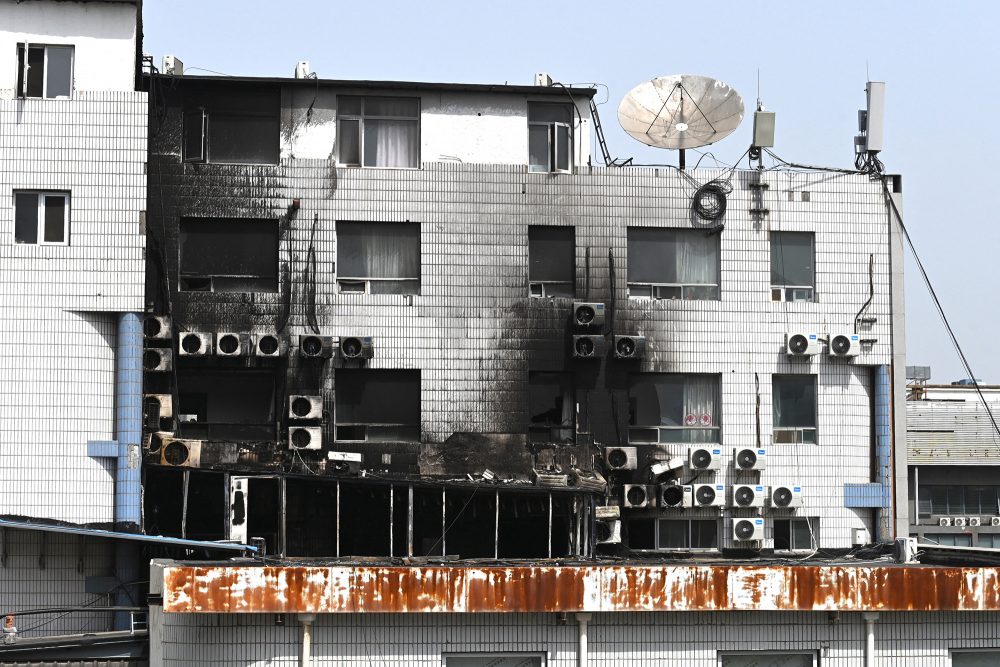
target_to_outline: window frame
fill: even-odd
[[[716,238],[713,247],[716,256],[716,274],[714,283],[655,282],[633,281],[629,275],[628,265],[626,269],[627,296],[630,300],[645,301],[721,301],[721,233],[708,234],[706,230],[698,229],[667,227],[653,227],[633,225],[626,228],[626,249],[630,244],[629,235],[632,230],[656,230],[656,233],[664,235],[673,234],[675,244],[679,244],[681,239],[694,237],[699,234],[703,236]],[[714,296],[701,296],[697,293],[707,291],[710,295],[714,289]]]
[[[334,393],[333,440],[338,443],[350,443],[355,444],[397,442],[418,443],[422,441],[423,406],[422,399],[422,374],[419,370],[394,368],[384,369],[372,369],[340,368],[334,372]],[[337,374],[343,372],[357,372],[371,375],[393,373],[416,374],[418,412],[416,424],[412,424],[397,422],[373,422],[341,421],[338,400],[340,389]],[[415,429],[416,433],[412,439],[402,438],[379,438],[373,439],[369,437],[369,427],[384,428]],[[342,428],[363,429],[363,437],[340,437]]]
[[[528,225],[528,281],[529,285],[528,294],[529,298],[576,298],[576,283],[575,279],[576,269],[576,228],[572,225]],[[544,230],[549,231],[554,229],[559,230],[563,234],[567,234],[570,238],[571,260],[570,271],[573,276],[572,281],[532,280],[532,230]],[[558,285],[567,287],[564,294],[552,294],[548,293],[551,288],[553,292]]]
[[[722,521],[717,518],[691,517],[692,518],[657,517],[655,527],[655,547],[656,551],[677,552],[689,552],[710,553],[719,551],[722,544]],[[678,524],[687,523],[687,546],[681,547],[667,547],[661,545],[661,534],[660,525],[666,522]],[[710,547],[700,546],[691,546],[694,534],[692,525],[694,521],[715,523],[715,546]]]
[[[235,294],[276,294],[280,292],[281,286],[280,255],[281,251],[281,231],[279,219],[273,218],[235,218],[188,216],[182,216],[177,223],[177,292],[192,293]],[[268,233],[274,231],[276,252],[273,259],[274,275],[273,289],[254,289],[250,290],[216,289],[215,284],[217,279],[271,280],[262,274],[242,274],[226,273],[198,274],[184,272],[184,246],[190,230],[184,228],[189,224],[195,226],[216,223],[239,225],[269,225]],[[187,281],[193,280],[208,280],[209,289],[192,289]]]
[[[778,302],[810,303],[817,301],[816,270],[816,241],[814,232],[784,231],[771,231],[769,235],[769,266],[772,276],[774,271],[774,263],[775,259],[774,250],[776,235],[786,236],[793,235],[809,238],[812,260],[811,265],[812,279],[812,285],[777,285],[770,279],[771,301]],[[807,298],[796,298],[796,293],[808,290]]]
[[[561,103],[539,100],[529,100],[527,104],[528,144],[528,173],[573,173],[575,164],[575,121],[578,111],[573,103]],[[570,122],[550,121],[531,121],[531,108],[532,104],[547,105],[561,105],[568,108],[570,116]],[[547,169],[534,169],[531,160],[531,132],[532,128],[545,128],[547,139],[546,153]],[[566,168],[561,168],[557,165],[559,150],[559,129],[565,130],[567,149]]]
[[[422,129],[422,98],[418,96],[345,94],[337,96],[337,108],[335,122],[335,140],[336,162],[337,167],[371,169],[410,169],[417,170],[421,169]],[[415,123],[416,129],[415,143],[416,147],[415,166],[396,166],[364,165],[365,119],[380,121],[384,120],[391,121],[406,121]],[[417,108],[415,116],[370,115],[366,113],[366,106],[367,100],[373,98],[412,100],[416,102]],[[358,163],[349,163],[342,160],[342,144],[341,121],[357,121],[358,125],[357,145],[358,149]],[[341,111],[342,105],[341,101],[346,98],[358,98],[361,102],[361,114],[345,113]]]
[[[722,405],[722,387],[721,374],[705,373],[675,373],[642,372],[628,374],[627,396],[629,401],[628,430],[628,440],[630,444],[647,445],[651,444],[668,445],[692,445],[723,444]],[[651,380],[659,377],[690,379],[715,379],[714,414],[710,424],[703,426],[700,422],[689,426],[681,424],[675,425],[633,423],[632,392],[637,380],[644,379]],[[708,440],[687,439],[687,434],[710,431],[716,436]],[[681,440],[669,438],[670,433],[681,433]],[[655,429],[655,439],[649,438]]]
[[[32,245],[65,246],[70,245],[71,192],[67,190],[13,190],[15,223],[14,232],[14,239],[15,245]],[[17,207],[16,203],[18,195],[36,195],[36,239],[35,243],[18,241],[16,223]],[[63,213],[62,241],[45,241],[45,211],[44,200],[48,197],[62,197],[64,202]]]
[[[15,97],[21,99],[45,99],[68,100],[73,99],[75,90],[75,44],[34,44],[26,41],[15,43],[15,58],[18,68],[15,78],[15,84],[18,88],[15,92]],[[68,49],[70,53],[68,78],[69,78],[69,95],[48,96],[49,48],[57,48]],[[30,58],[29,52],[30,48],[42,48],[44,52],[43,57],[42,94],[38,96],[28,96],[27,91],[28,84],[27,75],[29,67],[28,62]],[[22,48],[24,54],[22,63],[20,55]],[[22,85],[17,86],[18,80]]]
[[[335,224],[336,245],[335,250],[335,278],[338,294],[363,294],[417,296],[421,295],[423,262],[422,249],[422,230],[420,222],[373,221],[351,220],[337,220]],[[347,276],[341,275],[341,245],[339,236],[341,229],[341,225],[380,225],[401,227],[405,225],[414,225],[417,231],[416,237],[417,243],[417,273],[416,277],[394,278],[387,278],[364,276]],[[373,292],[371,288],[373,282],[415,283],[415,290],[411,292]],[[351,286],[358,285],[363,289],[345,289],[345,284]]]
[[[777,530],[777,522],[788,522],[789,536],[789,548],[778,548],[775,542],[774,551],[784,553],[810,553],[819,549],[819,536],[820,532],[819,517],[792,516],[790,517],[775,517],[772,529],[772,537],[776,543],[774,536]],[[795,537],[794,523],[802,523],[804,522],[809,535],[810,546],[803,547],[796,544]]]
[[[717,666],[722,667],[724,664],[723,659],[730,656],[737,657],[751,657],[763,655],[794,656],[809,656],[812,660],[812,667],[819,667],[819,651],[807,649],[803,650],[793,649],[788,650],[756,650],[752,651],[730,650],[721,650],[717,651]]]
[[[441,653],[441,663],[442,667],[448,667],[448,658],[539,658],[539,667],[547,667],[549,657],[546,652],[532,651],[471,651],[469,652],[451,651]]]
[[[819,416],[819,391],[818,376],[814,374],[801,373],[797,374],[776,373],[771,375],[772,393],[772,443],[780,445],[787,444],[798,445],[803,444],[814,445],[819,444],[819,432],[818,428]],[[811,378],[813,386],[813,426],[809,427],[793,426],[778,426],[773,417],[777,396],[776,392],[777,388],[776,380],[782,380],[788,378],[800,378],[803,377]],[[792,435],[793,439],[789,440],[782,436],[780,440],[777,436],[779,433]],[[805,439],[811,433],[812,441]]]
[[[553,443],[576,444],[577,418],[577,412],[576,405],[577,401],[575,379],[573,373],[560,371],[529,371],[527,399],[528,403],[528,424],[527,431],[529,443],[549,444]],[[531,413],[531,398],[532,386],[556,386],[563,402],[563,413],[567,402],[572,408],[569,423],[535,422]],[[548,431],[548,438],[538,440],[533,434]],[[560,433],[556,438],[551,437],[554,432]],[[568,431],[568,437],[561,436]],[[540,380],[551,380],[546,383]]]
[[[181,161],[185,164],[247,165],[263,167],[280,165],[281,161],[281,90],[269,86],[250,91],[248,97],[247,88],[238,88],[226,94],[222,92],[194,92],[181,109]],[[266,161],[254,160],[226,160],[212,158],[213,116],[218,123],[220,118],[262,119],[273,123],[273,132],[266,135],[268,141]],[[200,152],[197,156],[188,153],[189,135],[193,130],[193,125],[189,125],[189,118],[199,116]],[[236,140],[228,142],[217,142],[221,146],[236,146]]]

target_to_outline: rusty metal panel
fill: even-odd
[[[1000,610],[1000,568],[791,566],[668,566],[382,567],[212,567],[167,566],[164,571],[164,611],[171,613],[361,613],[627,611],[737,611],[745,610],[862,611]]]

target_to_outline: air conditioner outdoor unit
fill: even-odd
[[[689,465],[692,470],[719,470],[721,467],[721,448],[717,445],[706,445],[702,447],[689,449]]]
[[[734,467],[738,470],[762,470],[766,468],[766,449],[760,448],[747,447],[734,449],[733,461]]]
[[[164,444],[176,438],[174,432],[160,431],[154,431],[156,432],[148,433],[144,442],[144,447],[147,452],[151,454],[161,454]]]
[[[693,504],[697,507],[724,507],[726,500],[725,486],[720,484],[700,484],[693,486]]]
[[[335,473],[344,474],[356,475],[360,472],[362,460],[362,453],[329,451],[327,456],[331,467]]]
[[[300,395],[290,395],[288,398],[288,417],[293,420],[310,420],[321,419],[323,414],[323,401],[322,396]]]
[[[371,359],[374,355],[373,337],[369,336],[361,337],[343,337],[340,342],[340,352],[343,359]]]
[[[170,319],[168,316],[147,315],[144,319],[143,324],[143,333],[145,338],[150,339],[169,339],[172,335]]]
[[[644,336],[636,335],[615,335],[613,340],[614,348],[614,355],[616,359],[635,360],[642,359],[644,356],[646,342]]]
[[[859,335],[851,333],[836,333],[829,335],[828,350],[830,356],[835,357],[854,357],[860,355],[860,339]]]
[[[971,527],[978,527],[982,526],[981,517],[970,517],[968,520],[968,525]]]
[[[298,339],[299,352],[301,356],[309,358],[329,358],[333,356],[334,348],[334,341],[332,337],[315,335],[300,335]]]
[[[737,508],[761,508],[765,506],[767,495],[767,490],[765,486],[761,485],[736,485],[732,487],[732,507]]]
[[[288,445],[290,450],[320,450],[322,447],[322,429],[318,427],[294,426],[289,428],[288,433]]]
[[[149,407],[155,407],[157,411],[159,419],[173,418],[172,401],[172,395],[168,394],[144,394],[144,403]]]
[[[605,325],[605,304],[601,303],[579,302],[574,302],[573,307],[573,322],[576,327],[600,327]]]
[[[286,353],[286,346],[283,339],[274,334],[259,334],[253,337],[253,342],[254,354],[259,357],[279,357]]]
[[[216,335],[216,354],[219,356],[228,356],[233,357],[246,355],[249,351],[250,345],[250,338],[248,334],[244,334],[231,332],[221,332]]]
[[[596,535],[596,544],[617,544],[621,543],[621,521],[617,519],[611,519],[607,520],[597,520],[595,525]]]
[[[965,527],[967,522],[966,517],[952,517],[952,525],[956,527]]]
[[[952,525],[952,521],[951,517],[939,517],[938,522],[939,527],[949,527]]]
[[[143,353],[143,367],[145,371],[152,372],[167,372],[173,370],[173,352],[171,349],[159,348],[146,348]]]
[[[572,338],[572,355],[574,358],[587,359],[602,359],[605,355],[606,344],[604,336],[600,335],[574,335]]]
[[[820,346],[818,334],[798,331],[793,331],[786,334],[786,354],[790,356],[801,356],[814,355],[820,353]]]
[[[655,498],[653,488],[645,485],[625,484],[623,487],[623,507],[630,508],[636,508],[655,507]]]
[[[635,470],[637,467],[637,447],[606,447],[604,453],[605,462],[610,470]]]
[[[213,337],[211,333],[193,332],[181,332],[179,336],[178,347],[179,354],[182,356],[205,356],[212,354],[213,342]]]
[[[663,484],[658,487],[659,495],[660,507],[671,508],[689,508],[693,506],[693,489],[692,485]]]
[[[772,486],[770,491],[771,505],[774,508],[783,509],[801,507],[803,503],[802,487],[799,485],[792,484],[788,485]]]
[[[990,518],[990,525],[994,527],[1000,526],[1000,516],[995,516]]]
[[[764,539],[764,520],[761,518],[734,518],[732,521],[732,532],[733,540],[738,542],[759,541]]]
[[[200,467],[200,457],[202,441],[194,440],[164,439],[160,449],[160,464],[176,467],[185,467],[196,468]]]

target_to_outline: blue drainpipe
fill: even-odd
[[[889,365],[878,365],[875,374],[875,417],[877,473],[877,482],[881,485],[883,490],[881,507],[879,509],[878,526],[880,541],[890,540],[892,536],[891,495],[892,471],[892,419],[891,408],[892,398]]]
[[[117,530],[129,532],[141,532],[141,471],[142,397],[143,369],[142,365],[143,343],[142,319],[138,313],[121,313],[118,319],[116,365],[116,457],[114,522]],[[116,544],[116,556],[115,571],[118,582],[122,584],[140,580],[140,550],[136,544],[119,539]],[[115,603],[120,606],[141,606],[136,585],[118,588]],[[115,615],[115,627],[119,630],[130,629],[130,614],[118,611]]]

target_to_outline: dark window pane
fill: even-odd
[[[718,404],[719,380],[717,376],[703,375],[656,374],[649,373],[630,376],[629,393],[630,407],[629,424],[641,426],[672,426],[703,429],[710,426],[718,426]]]
[[[569,126],[563,125],[556,125],[554,129],[555,150],[554,151],[554,168],[557,170],[568,171],[570,168],[570,133]]]
[[[15,242],[20,243],[37,243],[38,221],[38,195],[34,193],[15,193]]]
[[[46,75],[46,97],[50,98],[70,96],[72,87],[72,67],[73,47],[46,47],[47,54]]]
[[[352,165],[360,165],[360,138],[359,136],[360,120],[347,120],[341,119],[338,123],[338,140],[339,161],[341,164]]]
[[[656,548],[656,538],[657,522],[652,519],[636,519],[628,521],[628,546],[633,549],[652,549]]]
[[[17,44],[17,61],[16,84],[16,92],[17,96],[24,96],[24,64],[24,44]]]
[[[202,368],[195,371],[178,371],[179,414],[195,414],[199,423],[224,424],[269,424],[276,421],[274,398],[274,376],[271,372],[244,371],[214,372]]]
[[[420,425],[420,375],[418,371],[352,369],[337,369],[335,376],[336,400],[336,424],[389,424]]]
[[[185,277],[204,277],[253,279],[249,285],[239,281],[215,281],[214,287],[215,291],[245,291],[246,287],[257,286],[252,291],[277,292],[278,226],[275,220],[224,219],[214,218],[184,218],[180,224],[180,274]]]
[[[364,116],[385,116],[417,118],[419,114],[419,101],[414,98],[368,97],[365,100]]]
[[[420,225],[412,223],[347,222],[337,222],[337,258],[340,278],[348,279],[369,278],[420,280]]]
[[[774,427],[793,428],[816,428],[816,377],[812,375],[776,375],[772,377],[773,391],[773,423]]]
[[[279,141],[279,122],[277,112],[273,116],[241,115],[209,112],[209,152],[211,161],[221,163],[274,164],[278,163]]]
[[[537,432],[546,440],[563,440],[562,436],[554,439],[551,432],[553,427],[565,427],[554,429],[561,434],[565,430],[569,430],[567,436],[572,437],[572,429],[575,419],[575,406],[573,380],[572,374],[564,373],[532,372],[529,376],[529,416],[532,427],[538,428]]]
[[[574,120],[572,105],[567,103],[541,103],[529,102],[528,107],[528,119],[529,123],[562,123],[572,125]]]
[[[549,159],[550,155],[549,142],[549,127],[542,125],[531,125],[529,128],[529,171],[535,171],[546,172],[550,170]]]
[[[777,285],[814,286],[814,263],[813,234],[809,233],[777,232],[771,232],[771,285]]]
[[[718,548],[718,522],[714,520],[691,520],[691,544],[692,548],[703,548],[705,549]]]
[[[659,523],[659,539],[658,548],[663,549],[680,549],[689,547],[689,522],[684,520],[661,520]]]
[[[628,283],[667,283],[691,285],[707,284],[716,286],[719,281],[719,234],[707,234],[700,230],[684,230],[632,227],[627,230],[628,254]],[[682,294],[683,298],[700,298],[701,294]],[[717,291],[713,289],[703,294],[717,297]]]
[[[61,243],[65,242],[65,230],[66,200],[64,196],[60,195],[56,196],[44,196],[44,242],[49,243]]]
[[[542,282],[546,281],[575,283],[575,240],[573,227],[553,227],[531,226],[529,230],[529,282]]]
[[[347,96],[340,96],[338,99],[338,115],[361,115],[362,111],[363,97]]]
[[[791,549],[791,522],[787,519],[776,519],[774,522],[773,535],[774,533],[774,549],[779,550],[787,550]]]
[[[792,532],[791,539],[793,549],[799,549],[803,550],[812,548],[812,538],[808,519],[793,519],[791,522],[791,528]]]
[[[28,61],[27,86],[26,97],[42,97],[43,93],[44,71],[44,47],[29,47],[28,54]]]
[[[200,108],[184,112],[183,118],[183,159],[187,161],[200,162],[205,160],[205,110]]]

